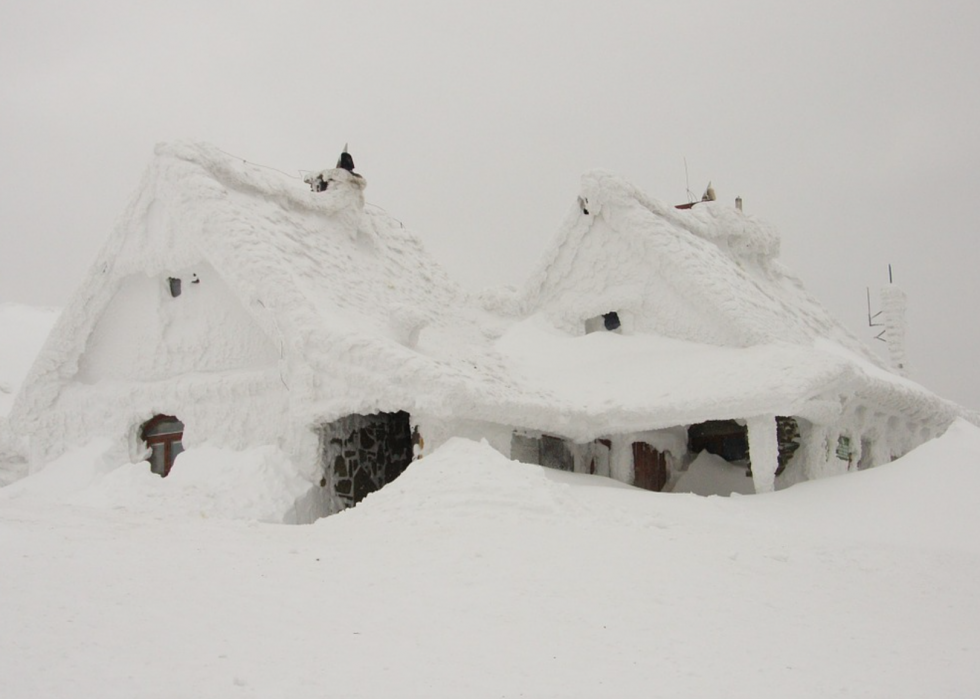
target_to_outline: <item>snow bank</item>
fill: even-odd
[[[120,464],[121,454],[115,453],[109,440],[98,439],[80,448],[71,450],[40,471],[0,490],[0,498],[25,498],[91,507],[102,510],[125,510],[156,518],[189,518],[239,519],[291,524],[311,522],[322,515],[321,488],[298,474],[287,456],[275,447],[265,446],[239,451],[203,446],[183,452],[177,457],[169,477],[163,478],[151,473],[148,462]]]
[[[422,521],[437,513],[441,516],[500,519],[515,522],[529,518],[567,516],[581,509],[570,496],[569,481],[587,487],[633,488],[607,478],[583,477],[509,460],[484,441],[479,443],[460,438],[452,438],[427,457],[412,463],[398,479],[366,497],[360,504],[325,521],[344,519],[386,521],[395,526]]]
[[[704,496],[716,495],[728,496],[734,493],[741,494],[754,494],[753,479],[746,476],[746,466],[731,463],[707,451],[702,451],[698,456],[678,478],[671,491],[675,493],[691,493]]]
[[[0,303],[0,418],[8,413],[13,402],[13,398],[27,374],[37,354],[61,311],[54,309],[33,307],[10,303]]]
[[[484,444],[454,440],[410,467],[399,479],[350,510],[306,528],[220,522],[188,510],[166,510],[148,499],[100,510],[0,497],[0,675],[5,699],[70,696],[235,698],[276,696],[385,697],[421,694],[434,699],[524,697],[865,697],[971,697],[980,695],[976,651],[980,646],[978,522],[980,431],[960,422],[944,436],[888,466],[752,498],[710,498],[643,491],[605,479],[509,462]]]
[[[798,484],[774,496],[750,499],[761,513],[784,519],[788,525],[821,532],[844,541],[864,540],[896,546],[943,547],[980,555],[980,539],[975,535],[980,529],[980,428],[961,418],[951,425],[943,436],[925,443],[894,462],[868,470]]]

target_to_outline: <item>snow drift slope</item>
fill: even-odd
[[[59,313],[56,309],[37,308],[11,303],[0,303],[0,416],[5,416],[9,411],[13,401],[13,397],[30,368],[31,364],[46,338]]]
[[[980,430],[960,422],[945,436],[890,466],[752,498],[709,498],[644,492],[611,481],[509,462],[487,446],[456,440],[409,468],[401,478],[346,512],[304,528],[172,518],[13,499],[0,501],[0,688],[4,696],[205,697],[329,696],[358,697],[676,697],[977,696],[980,688],[975,659],[980,645],[980,545],[977,541]]]

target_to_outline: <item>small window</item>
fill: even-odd
[[[152,472],[164,477],[168,475],[178,454],[183,451],[182,438],[184,427],[183,423],[173,416],[157,415],[142,426],[141,433],[141,438],[151,450],[149,460]]]
[[[585,328],[586,334],[603,331],[621,333],[621,321],[618,312],[613,311],[585,320]]]
[[[511,449],[511,458],[524,463],[535,464],[558,470],[574,471],[574,457],[567,445],[561,438],[545,435],[538,437],[532,437],[515,432],[512,436]]]
[[[170,295],[175,298],[181,295],[182,288],[181,279],[179,278],[168,277],[168,280]]]

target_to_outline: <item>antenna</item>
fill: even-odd
[[[690,189],[689,182],[688,164],[687,163],[686,157],[684,157],[685,173],[685,178],[686,190],[688,197],[690,203],[696,201],[694,195]]]
[[[866,286],[867,296],[868,319],[869,327],[884,327],[884,324],[880,323],[873,322],[881,315],[882,310],[872,314],[871,305],[870,288]],[[893,275],[891,262],[888,264],[889,284],[893,284]],[[873,338],[882,341],[886,341],[883,336],[886,330],[882,330]]]
[[[881,311],[872,314],[871,305],[870,288],[866,286],[867,296],[868,319],[869,327],[883,327],[883,324],[874,322],[876,318],[881,315]],[[873,339],[884,341],[883,335],[884,333],[884,329]]]

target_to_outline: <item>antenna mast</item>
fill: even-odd
[[[694,195],[690,189],[689,182],[688,164],[687,163],[686,157],[684,157],[685,173],[685,178],[686,190],[688,197],[689,202],[694,202],[695,200]]]

